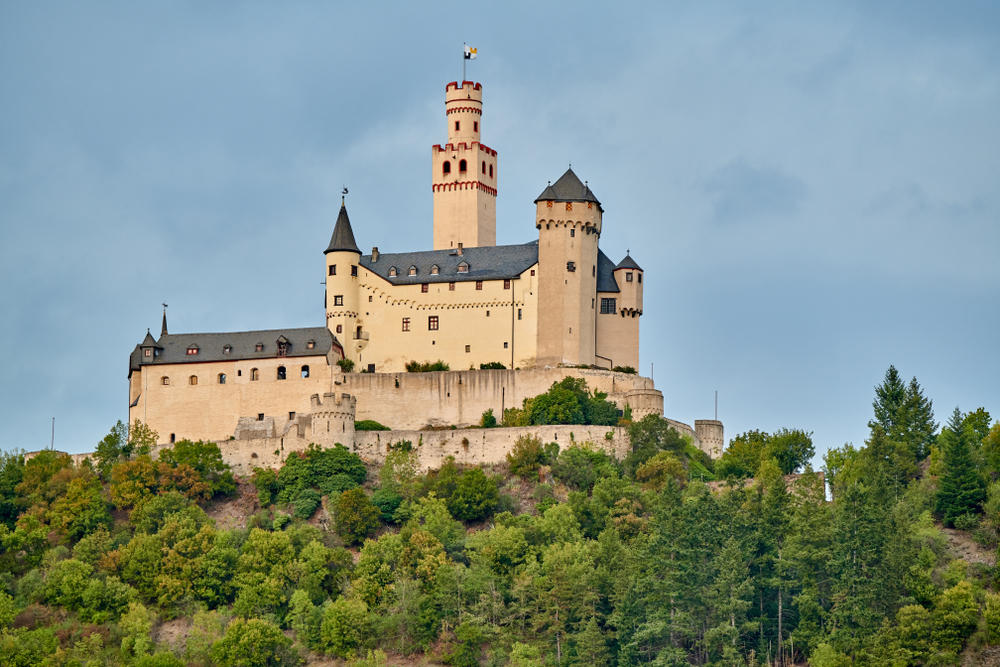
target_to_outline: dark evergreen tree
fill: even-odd
[[[875,388],[876,395],[873,405],[875,418],[874,422],[882,426],[886,433],[892,433],[897,423],[897,416],[905,401],[907,389],[896,368],[891,364],[884,376],[883,383]]]
[[[956,518],[966,514],[974,514],[980,512],[985,498],[985,482],[977,469],[972,444],[977,436],[971,425],[965,425],[963,415],[956,406],[947,427],[943,430],[938,440],[942,447],[944,469],[940,480],[936,501],[936,511],[946,525],[953,526]]]

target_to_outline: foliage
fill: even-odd
[[[108,479],[112,465],[120,461],[128,459],[132,452],[132,444],[129,440],[127,425],[119,420],[96,446],[94,457],[97,463],[97,468],[102,478]]]
[[[277,476],[275,497],[280,502],[289,502],[300,497],[304,489],[317,489],[324,494],[334,493],[363,484],[367,476],[367,470],[360,458],[339,444],[332,448],[325,449],[313,444],[305,452],[297,452],[289,456]]]
[[[349,373],[353,371],[355,363],[352,359],[344,358],[337,360],[337,364],[344,373]]]
[[[502,369],[506,369],[506,366],[500,362],[495,361],[493,362],[481,363],[479,367],[481,370]]]
[[[383,487],[375,490],[371,497],[371,501],[378,509],[382,520],[388,523],[393,522],[395,513],[399,508],[403,501],[403,497],[399,493],[392,489]]]
[[[956,407],[948,426],[942,430],[938,440],[944,454],[944,471],[940,480],[936,501],[936,511],[946,525],[953,526],[957,518],[967,514],[974,514],[979,512],[986,497],[986,490],[984,481],[976,466],[972,447],[975,435],[973,428],[963,422],[963,416]]]
[[[343,658],[352,657],[357,651],[365,646],[370,635],[370,619],[367,607],[363,601],[341,597],[326,607],[323,612],[319,634],[319,643],[322,651]]]
[[[589,491],[601,477],[620,477],[619,465],[615,459],[605,452],[581,445],[575,444],[560,452],[552,467],[553,476],[571,488],[582,491]]]
[[[631,476],[635,475],[637,468],[660,451],[669,451],[681,456],[684,450],[684,441],[678,432],[670,425],[668,421],[654,414],[650,414],[628,426],[628,432],[631,450],[624,462],[625,471]]]
[[[162,450],[159,455],[159,460],[165,462],[175,468],[186,465],[195,471],[200,477],[202,481],[209,484],[213,496],[226,495],[232,495],[236,489],[236,483],[228,465],[224,462],[218,445],[212,442],[198,441],[194,442],[185,439],[176,442],[172,447]]]
[[[387,431],[392,429],[374,420],[368,419],[366,420],[355,421],[355,431]]]
[[[510,451],[505,454],[511,474],[522,477],[528,477],[538,471],[541,466],[549,463],[546,453],[541,440],[535,436],[526,434],[518,437]]]
[[[620,413],[614,404],[606,400],[607,395],[601,392],[588,392],[586,382],[583,378],[566,377],[554,383],[547,392],[524,400],[521,408],[512,408],[504,410],[502,422],[504,426],[515,426],[561,424],[616,425]]]
[[[611,369],[615,372],[618,372],[630,374],[636,374],[637,370],[631,366],[625,365],[623,366],[615,366]]]
[[[481,468],[475,467],[464,471],[460,474],[454,492],[447,498],[447,506],[450,513],[457,519],[464,521],[478,521],[490,516],[497,507],[499,500],[499,493],[496,480],[487,477]]]
[[[320,492],[312,488],[303,488],[293,501],[293,514],[296,518],[305,519],[310,519],[320,505],[322,498]]]
[[[792,474],[803,469],[815,453],[812,441],[812,434],[798,429],[783,428],[772,434],[757,430],[746,432],[734,438],[715,466],[715,474],[721,478],[740,479],[754,476],[764,460],[774,459],[783,474]]]
[[[334,503],[334,515],[337,531],[347,544],[359,543],[377,528],[380,514],[380,510],[371,501],[363,489],[356,488],[341,493]]]
[[[485,428],[493,428],[497,426],[497,421],[492,408],[490,408],[485,411],[482,414],[480,422],[480,427]]]
[[[427,362],[411,361],[406,363],[405,367],[408,372],[422,372],[445,371],[451,370],[450,369],[449,365],[441,360],[438,360],[434,362]]]
[[[214,664],[227,666],[264,667],[290,665],[298,665],[298,658],[291,649],[291,642],[281,631],[279,627],[265,620],[257,618],[244,619],[236,618],[228,626],[224,636],[212,647],[211,658]]]

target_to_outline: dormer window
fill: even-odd
[[[145,357],[151,357],[152,355],[152,349],[150,348],[145,348],[143,351]]]
[[[286,356],[288,353],[291,346],[289,341],[283,336],[281,336],[276,340],[277,348],[277,352],[278,356]]]
[[[460,262],[457,268],[457,272],[460,273],[468,273],[469,269],[469,265],[468,263],[463,261],[464,262]]]
[[[315,347],[315,342],[314,340],[310,340],[306,342],[306,348],[309,349],[314,349]]]
[[[195,355],[199,354],[199,348],[195,345],[194,345],[187,347],[186,354],[190,356]]]
[[[417,269],[418,268],[413,265],[411,265],[408,270],[408,274],[409,276],[413,276],[417,275]]]
[[[255,352],[262,352],[264,349],[264,344],[259,342],[255,344]]]
[[[229,355],[232,351],[232,346],[229,344],[227,344],[223,346],[223,350],[222,351],[224,355]]]
[[[439,273],[439,268],[437,264],[431,266],[430,273],[432,275],[438,275]]]
[[[398,275],[397,268],[393,266],[389,268],[388,275],[391,277],[395,277]]]

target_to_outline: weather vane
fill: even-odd
[[[345,202],[345,198],[348,193],[348,189],[345,185],[342,190],[342,206]]]

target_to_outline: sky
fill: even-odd
[[[498,244],[535,240],[533,199],[570,164],[605,206],[601,248],[617,262],[628,249],[645,271],[640,367],[664,393],[667,416],[686,422],[714,416],[714,391],[728,438],[751,429],[801,428],[812,432],[817,451],[866,440],[874,389],[890,364],[920,382],[943,423],[954,408],[1000,411],[1000,6],[990,2],[650,3],[0,2],[0,347],[7,352],[0,388],[0,450],[48,447],[54,416],[56,449],[89,452],[118,419],[127,420],[127,356],[150,327],[156,334],[165,301],[171,333],[322,326],[324,257],[344,188],[358,246],[390,252],[432,248],[431,145],[445,142],[444,85],[461,77],[463,41],[479,49],[466,77],[484,84],[483,142],[499,151]]]

